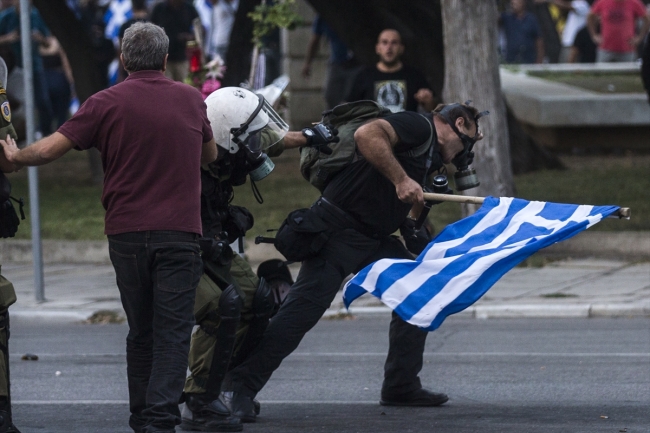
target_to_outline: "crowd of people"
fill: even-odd
[[[464,104],[441,105],[432,112],[432,94],[424,80],[399,62],[403,48],[398,31],[388,29],[379,35],[377,73],[398,75],[380,76],[381,82],[393,81],[402,93],[388,111],[352,132],[361,156],[332,179],[305,215],[326,233],[318,249],[309,248],[296,282],[282,261],[269,261],[255,273],[247,262],[230,250],[229,244],[253,225],[249,210],[231,205],[234,189],[249,177],[260,181],[272,168],[267,158],[293,148],[323,148],[338,141],[337,130],[323,124],[293,132],[262,97],[244,88],[230,87],[217,90],[204,101],[199,91],[164,77],[170,58],[171,37],[157,24],[136,21],[123,32],[120,57],[128,77],[123,82],[92,95],[57,131],[21,150],[12,135],[0,138],[2,171],[52,162],[72,149],[99,149],[105,169],[102,202],[106,210],[105,233],[129,327],[127,339],[127,371],[131,415],[128,423],[135,432],[172,432],[177,424],[189,431],[241,431],[243,422],[254,422],[261,409],[255,397],[274,372],[326,310],[346,275],[381,257],[413,258],[428,242],[430,234],[412,224],[424,205],[422,185],[427,174],[467,153],[480,138],[477,109]],[[438,406],[449,400],[446,395],[423,388],[419,376],[427,333],[393,315],[380,404],[403,406]],[[409,240],[405,245],[389,235],[399,229]],[[403,110],[419,106],[424,114]],[[375,206],[388,210],[378,217]],[[159,107],[154,113],[146,107]]]
[[[165,75],[176,81],[186,81],[190,70],[186,43],[195,39],[197,34],[195,26],[199,14],[192,1],[186,0],[130,0],[129,18],[124,17],[114,38],[107,31],[111,2],[98,0],[71,0],[66,2],[80,22],[89,39],[93,54],[93,62],[103,82],[101,87],[106,88],[125,79],[127,74],[119,61],[122,37],[126,29],[135,22],[150,21],[163,28],[170,40],[169,60]],[[74,78],[65,52],[61,45],[51,33],[37,9],[29,3],[32,32],[32,55],[34,94],[38,117],[37,129],[43,136],[51,134],[76,110]],[[20,37],[20,0],[4,0],[0,5],[0,55],[7,64],[11,82],[16,84],[8,87],[16,119],[22,118],[23,102],[22,81],[23,67]],[[220,56],[224,60],[239,0],[210,0],[211,7],[199,33],[204,40],[204,61]],[[17,123],[17,130],[23,131]],[[112,68],[115,63],[118,67]]]
[[[540,7],[549,9],[541,10],[553,19],[554,27],[561,44],[559,63],[631,62],[641,57],[645,38],[650,27],[650,4],[637,0],[511,0],[499,18],[501,37],[501,53],[503,62],[523,64],[543,63],[549,60],[545,55],[545,41],[553,38],[544,38],[538,16]]]
[[[331,107],[350,102],[371,100],[388,109],[347,133],[356,144],[357,156],[323,186],[321,195],[309,208],[290,213],[277,239],[288,236],[302,266],[295,282],[283,261],[268,261],[256,271],[229,246],[253,226],[253,217],[247,209],[232,205],[235,188],[250,179],[260,181],[274,169],[268,159],[289,149],[316,148],[325,155],[344,133],[324,123],[293,132],[262,96],[240,87],[220,88],[205,99],[197,89],[179,83],[188,72],[185,44],[195,36],[192,26],[199,14],[188,1],[161,0],[150,11],[146,1],[133,0],[135,14],[119,31],[119,57],[125,74],[122,82],[92,95],[71,118],[57,110],[55,131],[22,150],[17,147],[15,133],[0,137],[0,169],[4,172],[50,163],[72,150],[98,149],[101,154],[105,174],[102,197],[110,256],[129,327],[126,342],[130,416],[129,424],[135,433],[172,433],[177,425],[189,431],[242,431],[244,422],[254,422],[262,409],[256,397],[275,371],[326,311],[345,278],[382,257],[414,259],[432,239],[427,227],[414,224],[424,207],[423,185],[446,164],[471,165],[473,145],[484,137],[477,122],[483,114],[466,103],[441,104],[422,73],[401,62],[405,48],[398,30],[386,28],[378,34],[375,49],[377,64],[361,67],[350,50],[321,19],[316,20],[302,75],[308,78],[321,36],[328,38],[332,48],[326,88],[327,103]],[[427,333],[392,314],[380,405],[437,407],[448,401],[448,395],[423,388],[420,377]],[[34,66],[43,85],[67,82],[69,98],[71,79],[65,54],[32,7]],[[522,28],[531,39],[505,49],[507,60],[533,62],[543,57],[539,31],[523,0],[512,0],[512,11],[500,16],[510,42]],[[599,47],[598,59],[613,59],[614,47],[599,42],[608,36],[606,2],[637,2],[633,0],[597,0],[588,13],[577,3],[569,11],[575,24],[579,14]],[[103,65],[109,50],[99,24],[100,8],[90,0],[79,10],[96,42],[98,65]],[[10,47],[17,68],[23,64],[16,49],[18,1],[14,4],[0,14],[0,43]],[[648,25],[634,5],[629,15],[642,26],[626,35],[629,47],[635,48]],[[221,19],[233,19],[238,0],[225,1],[216,11]],[[224,54],[224,37],[215,31],[207,55]],[[601,16],[599,34],[593,29],[594,16]],[[51,118],[56,111],[49,95]],[[403,241],[390,235],[399,230]],[[567,33],[579,33],[574,24]],[[300,231],[288,229],[302,224]]]

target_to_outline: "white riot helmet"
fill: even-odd
[[[263,151],[280,141],[285,135],[289,128],[287,124],[266,101],[263,96],[255,94],[249,90],[238,87],[226,87],[217,90],[208,96],[205,101],[207,108],[207,113],[217,145],[227,150],[231,153],[237,153],[242,145],[254,152]]]

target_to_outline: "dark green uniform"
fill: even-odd
[[[269,293],[259,293],[264,290],[249,263],[237,254],[229,261],[220,259],[210,260],[205,253],[203,257],[205,272],[196,290],[194,310],[198,330],[193,334],[189,357],[190,376],[186,379],[184,393],[189,394],[218,394],[221,389],[210,389],[208,384],[211,374],[225,375],[226,371],[239,363],[254,346],[263,331],[272,311],[273,296]],[[210,164],[208,170],[201,170],[202,193],[201,200],[201,218],[203,226],[203,236],[207,238],[221,237],[229,244],[253,226],[252,215],[245,209],[229,205],[234,194],[233,187],[244,184],[248,173],[244,154],[240,152]],[[223,293],[232,286],[240,303],[238,317],[224,317],[220,308]],[[226,356],[221,351],[219,360],[214,359],[215,348],[219,352],[219,338],[230,338],[223,328],[225,323],[234,329],[234,342],[230,359],[222,359]],[[284,147],[281,142],[272,147],[272,156],[281,154]],[[216,367],[225,370],[218,373],[213,372]]]
[[[8,308],[16,301],[16,295],[14,289],[13,284],[0,274],[0,433],[12,432],[13,433],[19,433],[18,429],[13,425],[11,414],[8,343],[10,332]],[[13,138],[17,139],[16,133],[11,122],[11,110],[7,99],[6,90],[0,85],[0,138],[5,139],[8,134]],[[3,182],[9,182],[4,178],[4,174],[0,173]],[[5,230],[0,228],[0,233],[5,233]],[[15,233],[15,230],[10,230],[9,233]]]

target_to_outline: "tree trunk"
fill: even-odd
[[[225,61],[226,69],[222,82],[223,86],[238,86],[248,79],[251,66],[251,59],[253,48],[252,37],[254,24],[252,20],[248,17],[248,13],[253,11],[255,7],[261,3],[261,0],[241,0],[237,10],[230,38],[229,46]]]
[[[93,48],[91,41],[82,24],[68,7],[65,0],[33,0],[33,4],[39,11],[48,27],[60,43],[66,53],[72,69],[75,83],[75,90],[80,104],[97,92],[103,90],[105,78],[101,76],[95,64]],[[99,153],[95,151],[88,151],[88,155],[92,181],[95,184],[100,184],[103,180],[102,164]]]
[[[548,60],[549,63],[558,63],[562,46],[559,33],[558,34],[555,22],[552,17],[547,3],[537,4],[529,0],[528,6],[528,10],[533,12],[538,21],[544,44],[545,56]]]
[[[474,146],[475,155],[474,166],[481,182],[480,187],[467,191],[468,195],[493,196],[497,197],[514,195],[514,185],[512,171],[510,164],[510,156],[506,109],[501,90],[497,50],[497,4],[492,0],[442,0],[442,7],[445,60],[445,83],[443,91],[444,100],[448,102],[463,102],[469,98],[480,111],[489,110],[491,114],[481,119],[480,127],[486,137]],[[468,205],[463,211],[468,214],[473,212],[472,205]]]

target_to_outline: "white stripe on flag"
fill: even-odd
[[[594,224],[619,208],[615,206],[570,205],[540,202],[529,202],[520,199],[487,197],[482,207],[473,215],[449,226],[439,234],[416,260],[382,259],[368,266],[347,283],[344,289],[344,299],[346,306],[365,292],[372,293],[408,322],[429,330],[437,329],[447,315],[461,311],[476,301],[506,272],[539,249],[569,238]]]

